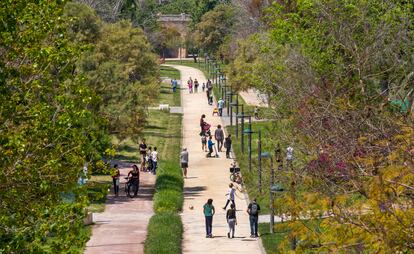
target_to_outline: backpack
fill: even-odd
[[[250,211],[250,215],[257,215],[258,213],[258,207],[257,203],[252,203]]]

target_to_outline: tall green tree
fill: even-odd
[[[93,144],[96,140],[95,135],[103,124],[90,110],[96,96],[75,73],[75,63],[81,52],[82,48],[68,40],[66,20],[62,18],[64,2],[36,1],[1,1],[0,6],[0,49],[2,53],[0,59],[0,123],[0,186],[0,253],[51,253],[74,252],[79,243],[86,240],[82,234],[85,200],[81,195],[77,195],[77,179],[84,163],[96,149]],[[62,193],[74,192],[74,202],[68,203],[62,197]]]
[[[308,1],[289,1],[273,5],[268,11],[267,21],[270,28],[267,32],[253,36],[240,44],[238,55],[232,66],[230,80],[233,86],[255,87],[270,94],[275,120],[287,122],[292,129],[288,137],[281,131],[273,134],[281,142],[294,145],[297,157],[293,167],[280,174],[278,179],[288,189],[275,204],[284,202],[277,212],[291,216],[286,225],[289,235],[279,247],[280,253],[285,251],[290,239],[297,239],[296,251],[300,253],[308,251],[335,253],[359,252],[392,253],[399,252],[408,253],[413,250],[413,202],[414,178],[412,154],[413,138],[412,118],[400,108],[393,108],[389,101],[410,98],[411,94],[413,61],[411,56],[414,48],[412,26],[413,22],[412,3],[393,1],[351,1],[312,0]]]
[[[146,115],[146,108],[153,98],[157,97],[158,77],[158,69],[157,58],[152,52],[152,48],[141,29],[133,27],[130,22],[124,21],[112,24],[106,24],[102,27],[100,39],[96,42],[93,50],[82,55],[77,65],[80,73],[85,76],[87,85],[101,98],[94,108],[95,112],[107,120],[110,133],[118,135],[121,138],[129,136],[137,136],[145,123]]]
[[[235,21],[235,11],[231,5],[226,4],[222,4],[217,6],[214,10],[207,12],[202,18],[200,23],[198,23],[194,32],[194,38],[196,43],[198,47],[206,52],[210,53],[215,54],[223,43],[230,38],[232,34]]]

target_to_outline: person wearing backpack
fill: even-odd
[[[227,234],[228,238],[234,238],[235,230],[235,225],[237,225],[236,212],[236,210],[234,204],[231,204],[230,207],[231,208],[227,210],[226,217],[228,224],[229,228],[229,232]]]
[[[206,238],[212,238],[212,226],[213,216],[215,213],[215,209],[212,203],[213,203],[213,201],[212,199],[208,199],[207,203],[203,205],[203,212],[205,217],[206,231]]]
[[[258,218],[260,210],[260,207],[258,203],[257,205],[256,199],[252,199],[254,200],[248,205],[247,213],[249,214],[249,218],[250,224],[251,233],[250,237],[255,238],[253,237],[258,237]]]

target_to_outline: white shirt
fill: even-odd
[[[155,162],[157,162],[158,156],[158,152],[156,151],[152,151],[151,156],[152,160]]]
[[[229,188],[228,193],[228,199],[230,200],[234,200],[235,190],[234,188]]]

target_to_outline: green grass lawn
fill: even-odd
[[[176,79],[179,80],[180,78],[180,72],[178,70],[168,66],[165,66],[161,65],[160,70],[160,77],[164,78],[165,77],[172,79]]]
[[[170,83],[166,83],[164,82],[160,84],[160,91],[159,96],[157,101],[152,104],[152,106],[157,106],[160,104],[167,104],[171,106],[180,106],[181,102],[180,93],[180,85],[177,86],[177,89],[175,93],[172,91]]]
[[[145,253],[149,254],[168,253],[181,253],[181,243],[183,228],[181,218],[177,213],[182,210],[183,200],[183,181],[181,169],[179,163],[179,156],[181,147],[182,115],[156,110],[150,110],[147,125],[143,131],[143,135],[146,139],[149,146],[156,146],[159,154],[159,158],[156,182],[156,191],[153,198],[155,215],[150,219],[145,247]],[[170,85],[163,83],[161,87],[160,95],[157,102],[175,106],[179,106],[181,101],[179,90],[173,94]],[[161,70],[161,75],[167,77],[180,79],[179,72],[175,69],[163,66]],[[134,157],[134,154],[138,155],[138,150],[137,145],[130,140],[127,144],[129,151],[121,150],[124,156]]]
[[[86,185],[90,203],[88,207],[88,211],[98,213],[103,212],[105,209],[106,196],[108,192],[108,190],[111,186],[112,182],[112,180],[111,176],[107,175],[92,175],[87,184]]]

